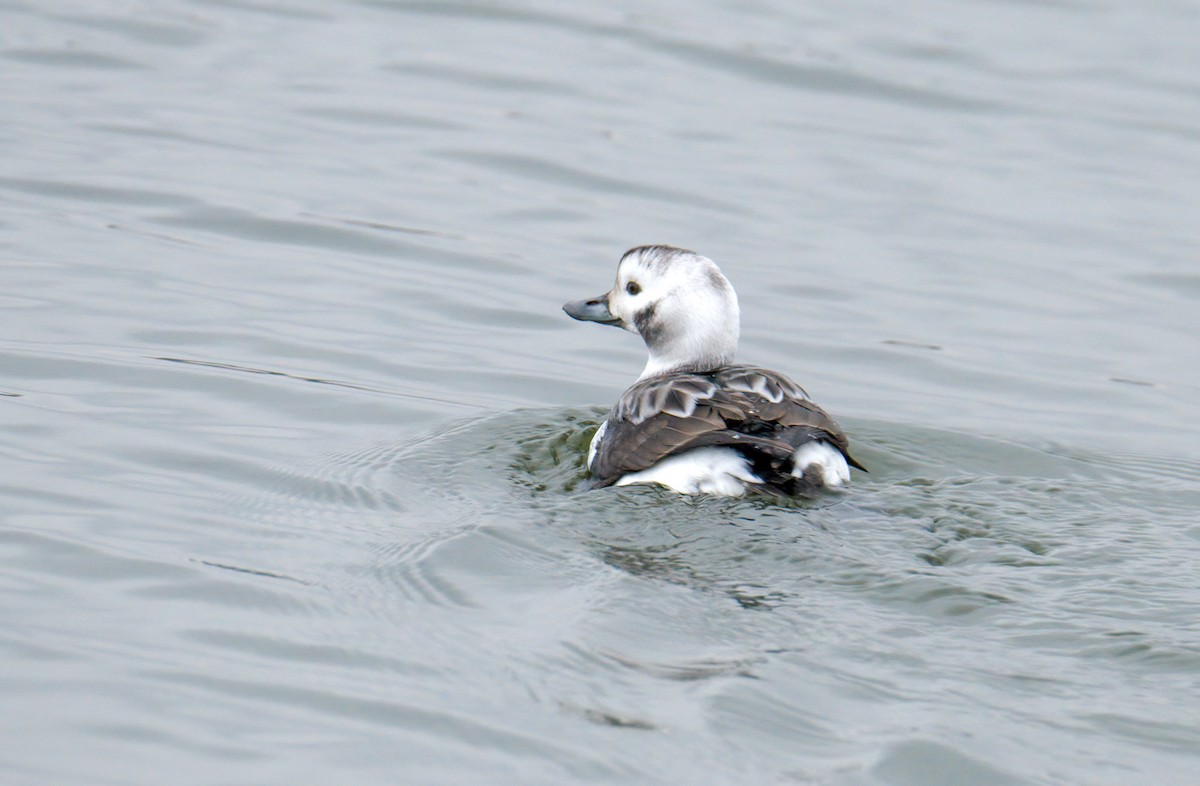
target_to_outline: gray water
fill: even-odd
[[[2,784],[1180,784],[1200,782],[1200,350],[1200,5],[1187,1],[654,2],[189,0],[51,3],[5,0],[0,7],[0,776]],[[620,253],[638,243],[677,243],[715,258],[739,290],[743,311],[742,359],[788,372],[843,423],[869,472],[846,495],[804,503],[676,497],[650,487],[584,492],[582,460],[592,429],[644,362],[636,337],[567,320],[559,304],[608,288]]]

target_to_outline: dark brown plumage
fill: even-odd
[[[780,373],[751,366],[731,365],[705,372],[673,371],[640,380],[626,391],[609,416],[591,468],[595,487],[611,486],[627,474],[647,469],[663,458],[707,445],[734,448],[747,458],[754,473],[763,479],[766,489],[787,493],[801,492],[812,480],[792,475],[794,453],[799,445],[819,439],[837,448],[851,466],[865,469],[848,454],[848,441],[843,430],[792,381]]]

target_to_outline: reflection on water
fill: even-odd
[[[1173,4],[924,3],[856,9],[835,2],[567,7],[345,0],[272,4],[194,0],[88,9],[15,1],[0,7],[4,131],[0,131],[0,431],[0,680],[8,718],[0,782],[133,784],[168,771],[181,783],[719,783],[944,784],[1190,782],[1197,767],[1200,457],[1195,453],[1198,188],[1196,9]],[[585,491],[585,449],[602,414],[643,365],[640,345],[577,327],[558,310],[629,247],[657,241],[692,247],[716,259],[737,286],[743,310],[742,359],[788,372],[840,415],[870,472],[847,494],[810,500],[680,498],[652,487]]]

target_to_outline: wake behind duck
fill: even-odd
[[[802,494],[824,488],[842,488],[850,479],[849,466],[865,469],[849,455],[847,435],[799,386],[778,372],[746,365],[732,365],[740,330],[740,311],[734,289],[713,261],[692,251],[657,245],[636,247],[622,255],[614,288],[600,297],[566,303],[563,310],[574,319],[622,327],[643,337],[650,356],[640,378],[626,391],[594,435],[587,462],[595,487],[656,482],[682,494],[708,493],[733,496],[754,492]]]

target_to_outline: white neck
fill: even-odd
[[[706,371],[730,364],[736,352],[739,330],[735,317],[732,325],[727,324],[720,330],[715,330],[704,333],[690,333],[664,341],[653,347],[648,346],[649,356],[647,363],[639,379],[643,379],[674,370]]]

